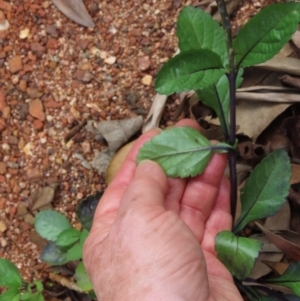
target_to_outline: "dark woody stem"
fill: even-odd
[[[219,12],[221,16],[223,27],[227,34],[227,43],[229,59],[229,72],[227,75],[229,82],[230,104],[230,127],[229,142],[231,146],[235,145],[236,139],[236,88],[236,74],[234,58],[234,54],[232,44],[232,38],[231,25],[229,17],[224,0],[216,0],[218,7]],[[236,160],[236,152],[232,151],[229,154],[230,181],[231,187],[231,212],[234,223],[236,209],[237,197],[237,183]]]

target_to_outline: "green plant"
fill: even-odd
[[[35,228],[38,233],[44,238],[48,240],[49,242],[43,250],[41,254],[41,260],[54,265],[62,265],[68,262],[82,259],[82,250],[84,242],[88,234],[88,230],[84,229],[80,231],[72,227],[66,217],[58,212],[53,210],[46,210],[38,213],[35,218]]]
[[[43,294],[42,296],[43,286],[40,281],[35,281],[32,283],[28,283],[23,280],[21,276],[17,267],[13,263],[6,259],[0,258],[0,287],[8,289],[0,295],[0,301],[17,301],[21,300],[32,301],[43,301],[44,299]]]
[[[69,262],[77,261],[77,266],[75,270],[74,278],[80,290],[89,293],[93,296],[92,285],[87,274],[82,261],[82,252],[84,243],[89,233],[92,223],[94,212],[101,196],[101,193],[96,193],[98,194],[89,196],[80,203],[76,210],[77,217],[84,228],[80,231],[72,227],[68,219],[62,214],[53,210],[46,210],[38,213],[35,218],[35,228],[39,235],[48,240],[49,242],[42,251],[40,256],[41,260],[51,265],[63,265]]]
[[[84,243],[88,235],[88,230],[84,228],[81,232],[71,226],[67,218],[62,214],[53,210],[46,210],[38,213],[35,218],[35,229],[41,236],[49,241],[42,251],[40,257],[41,260],[51,265],[63,265],[72,261],[79,261],[74,276],[78,286],[84,291],[88,292],[92,290],[92,286],[89,279],[82,262],[82,252]]]
[[[231,188],[231,209],[234,221],[236,206],[237,192],[236,175],[236,103],[235,90],[242,82],[243,69],[266,61],[278,53],[296,30],[300,19],[300,3],[292,2],[273,4],[263,9],[244,26],[233,40],[231,27],[224,0],[217,0],[218,8],[222,18],[223,28],[207,14],[200,9],[189,7],[184,8],[179,15],[177,26],[177,34],[179,42],[180,53],[166,63],[158,73],[155,85],[157,92],[168,95],[190,90],[195,90],[202,102],[213,109],[220,120],[226,143],[220,143],[213,145],[197,131],[189,128],[175,128],[164,131],[143,146],[138,155],[138,162],[147,159],[154,160],[160,164],[168,176],[175,177],[186,177],[198,175],[205,169],[213,153],[218,152],[228,152]],[[281,277],[264,279],[264,283],[275,283],[280,286],[285,286],[290,288],[296,296],[283,296],[273,290],[266,288],[263,294],[254,287],[247,287],[242,285],[242,281],[249,276],[262,245],[259,241],[243,236],[242,230],[251,221],[274,215],[285,201],[289,190],[291,173],[290,160],[285,150],[277,150],[265,158],[255,169],[247,180],[241,194],[242,212],[233,228],[233,232],[224,231],[219,233],[216,238],[216,250],[219,258],[231,272],[235,278],[238,286],[251,300],[300,300],[299,284],[300,264],[293,264]]]

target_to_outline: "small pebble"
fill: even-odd
[[[152,81],[152,76],[150,75],[146,75],[142,78],[142,82],[141,80],[142,84],[143,84],[147,86],[151,85]]]

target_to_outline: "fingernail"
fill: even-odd
[[[142,160],[138,165],[138,166],[146,164],[152,164],[155,162],[148,159],[144,159],[146,160]]]

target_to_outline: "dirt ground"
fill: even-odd
[[[0,257],[7,258],[16,264],[27,281],[33,278],[39,279],[45,276],[45,265],[38,259],[40,251],[32,234],[33,218],[30,214],[24,219],[24,213],[37,192],[43,188],[57,186],[52,203],[55,209],[63,213],[76,225],[75,212],[76,206],[81,199],[105,188],[104,177],[90,166],[82,166],[82,160],[89,162],[93,160],[96,150],[100,150],[104,146],[85,130],[77,131],[68,142],[65,138],[71,130],[89,120],[99,121],[129,118],[139,115],[146,116],[155,94],[153,87],[155,76],[161,65],[176,52],[177,40],[175,34],[175,25],[178,13],[183,6],[188,4],[197,5],[200,1],[161,0],[129,1],[115,0],[110,1],[90,0],[84,2],[96,26],[92,28],[85,28],[68,19],[48,0],[0,0],[0,24],[8,24],[8,28],[0,31],[0,224]],[[237,17],[239,25],[268,2],[262,1],[242,1]],[[170,102],[163,117],[163,124],[172,123],[170,119],[175,105]]]

